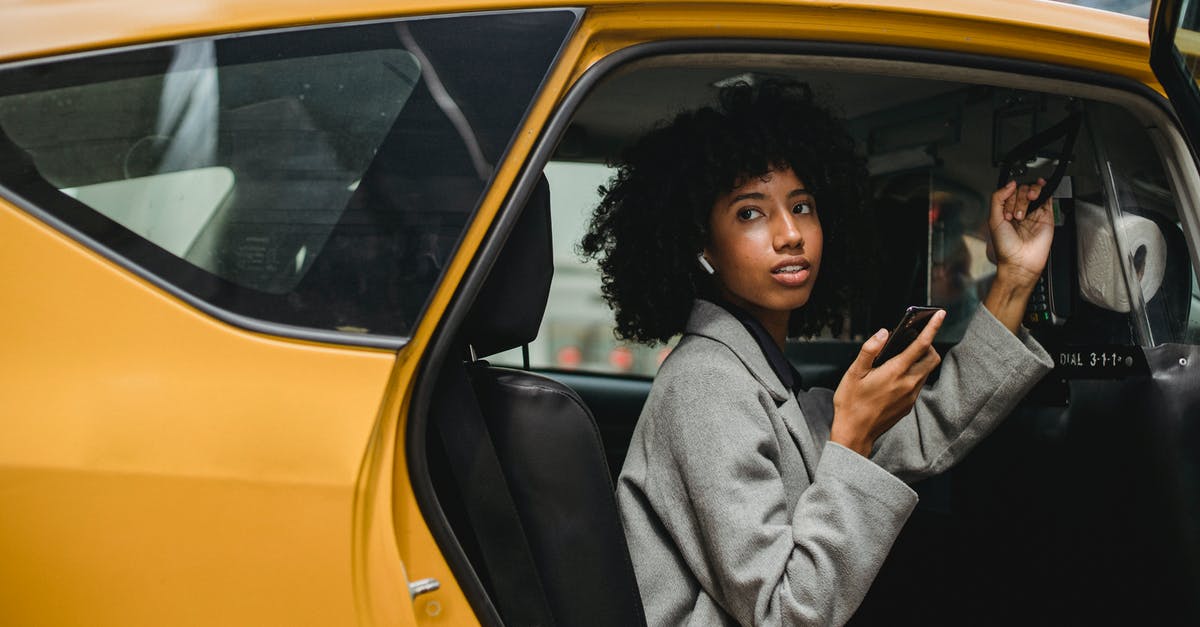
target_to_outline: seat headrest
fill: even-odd
[[[463,333],[465,343],[470,344],[479,358],[530,343],[536,336],[545,310],[553,272],[553,257],[551,231],[549,185],[543,174],[539,180],[526,203],[468,314]]]

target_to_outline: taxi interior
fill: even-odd
[[[1058,365],[1005,422],[955,469],[914,486],[922,498],[852,624],[1019,624],[1185,624],[1200,620],[1197,522],[1196,426],[1172,419],[1153,380],[1163,359],[1151,347],[1200,341],[1199,296],[1184,230],[1173,171],[1179,158],[1165,139],[1169,119],[1145,88],[1098,83],[1092,76],[1056,77],[900,61],[753,53],[649,55],[575,88],[547,133],[508,209],[525,208],[505,245],[493,241],[494,262],[477,270],[476,299],[469,280],[455,305],[462,327],[434,351],[434,384],[424,383],[429,420],[410,422],[410,465],[432,481],[425,506],[447,555],[480,615],[521,623],[519,605],[539,596],[525,577],[539,575],[551,613],[560,624],[639,621],[640,613],[610,494],[663,348],[629,347],[611,338],[611,314],[579,313],[580,300],[602,308],[595,274],[569,249],[596,198],[594,183],[624,144],[674,112],[710,103],[721,84],[783,76],[803,82],[844,116],[868,162],[879,270],[875,299],[852,304],[842,335],[790,340],[787,351],[808,386],[835,387],[867,333],[893,325],[906,305],[935,304],[950,311],[937,348],[949,350],[982,297],[995,267],[987,258],[985,203],[1007,161],[1022,181],[1066,169],[1055,200],[1058,212],[1051,305],[1030,313],[1029,325]],[[487,485],[510,492],[524,530],[534,567],[501,570],[494,545],[513,538],[473,519],[495,515],[472,500],[489,499],[466,485],[487,472],[460,473],[446,432],[464,434],[451,416],[462,409],[464,365],[489,428],[505,481]],[[574,317],[600,328],[577,332],[605,338],[629,359],[604,361],[548,344],[547,335]],[[547,391],[568,409],[496,396],[507,383]],[[559,410],[572,414],[586,443],[562,443]],[[1128,265],[1142,290],[1120,309]],[[1079,123],[1073,141],[1049,132],[1068,119]],[[1107,238],[1135,251],[1123,266],[1115,246],[1096,246]],[[577,462],[593,467],[587,478],[570,470]],[[552,258],[557,274],[552,281],[545,271]],[[581,183],[562,180],[585,170]]]

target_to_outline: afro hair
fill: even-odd
[[[710,216],[715,200],[751,178],[790,167],[818,201],[825,246],[820,275],[807,304],[792,313],[789,325],[790,336],[814,335],[827,327],[839,334],[849,300],[868,288],[872,234],[863,215],[867,173],[864,160],[855,152],[854,142],[839,119],[827,108],[815,103],[807,84],[773,79],[754,85],[740,83],[720,89],[717,104],[678,114],[671,122],[661,122],[624,150],[614,165],[617,173],[601,191],[602,199],[578,248],[584,256],[599,260],[604,298],[615,311],[617,337],[651,345],[682,333],[695,298],[717,299],[716,284],[695,260],[708,241]]]

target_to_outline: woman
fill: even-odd
[[[867,280],[869,239],[849,231],[860,226],[865,170],[841,124],[799,84],[774,82],[755,87],[740,85],[721,91],[720,105],[682,114],[628,148],[580,247],[601,262],[606,297],[616,312],[618,334],[647,344],[685,334],[660,370],[634,433],[617,488],[619,504],[649,624],[842,624],[852,616],[918,499],[905,482],[942,471],[964,456],[1052,365],[1048,356],[1019,325],[1027,301],[1047,257],[1053,229],[1048,209],[1028,209],[1041,187],[1010,184],[992,195],[990,226],[998,259],[997,277],[959,345],[946,356],[938,383],[922,391],[926,377],[941,360],[930,345],[945,313],[939,313],[910,348],[876,368],[870,366],[888,338],[886,329],[867,340],[836,390],[802,390],[798,376],[783,356],[784,337],[840,327],[848,300]]]

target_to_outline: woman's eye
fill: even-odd
[[[812,208],[809,202],[802,202],[795,205],[792,210],[794,214],[808,214],[812,212]]]
[[[737,216],[740,220],[747,221],[752,219],[762,214],[758,209],[754,208],[744,208],[737,211]]]

